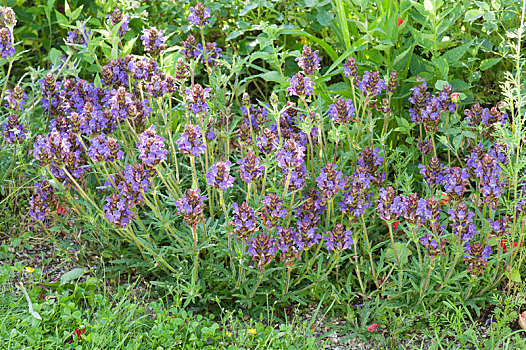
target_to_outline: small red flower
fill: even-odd
[[[398,23],[398,26],[401,26],[404,21],[404,20],[398,17],[397,19]]]
[[[500,245],[503,249],[503,252],[506,253],[507,251],[507,249],[506,240],[502,240],[500,241]],[[518,246],[518,242],[513,242],[512,246],[513,248],[513,249],[517,247]]]
[[[59,203],[57,207],[57,214],[62,215],[64,215],[66,213],[66,209],[63,207],[61,203]]]
[[[459,93],[453,93],[451,96],[451,100],[453,103],[457,103],[460,102],[461,98]]]
[[[396,221],[392,223],[392,225],[394,232],[397,232],[398,231],[399,221]]]
[[[367,331],[372,332],[376,331],[377,330],[379,326],[378,323],[374,323],[367,327]]]
[[[442,191],[440,200],[439,205],[445,205],[449,203],[449,198],[447,194],[448,193],[443,192]]]
[[[67,342],[70,344],[74,341],[80,340],[82,335],[85,334],[86,330],[85,328],[79,328],[72,332],[72,338]]]

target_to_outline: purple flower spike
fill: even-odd
[[[206,152],[206,147],[202,141],[201,128],[187,124],[185,130],[181,135],[181,136],[176,142],[178,146],[179,150],[182,154],[190,155],[196,157],[198,157]]]
[[[208,199],[206,196],[201,196],[199,189],[194,189],[190,188],[183,197],[176,202],[176,206],[178,207],[178,213],[184,215],[185,223],[190,226],[194,229],[202,222],[204,221],[203,212],[205,205],[203,201]]]
[[[293,228],[284,228],[278,225],[277,230],[276,245],[280,252],[280,260],[285,262],[286,267],[292,267],[296,261],[301,260],[301,249],[297,246],[296,241],[296,233]]]
[[[33,194],[29,203],[29,212],[30,216],[33,221],[44,221],[54,209],[58,200],[58,199],[53,188],[48,181],[44,179],[41,183],[35,183],[35,190]]]
[[[341,125],[346,125],[355,120],[353,117],[355,116],[355,108],[353,103],[351,99],[344,100],[343,98],[338,98],[335,103],[329,106],[329,114],[335,123]]]
[[[162,51],[166,48],[166,44],[164,42],[164,30],[159,31],[155,26],[150,29],[145,29],[141,38],[145,50],[150,56],[155,57],[159,56]]]
[[[352,78],[356,77],[358,73],[357,70],[357,65],[356,61],[354,57],[348,57],[343,65],[344,69],[344,73],[345,77],[349,77]]]
[[[210,167],[210,169],[206,176],[209,185],[221,190],[224,191],[228,188],[232,187],[234,179],[230,174],[231,166],[231,162],[229,161],[224,162],[220,161]]]
[[[330,200],[336,196],[336,194],[344,188],[345,184],[343,180],[343,173],[337,170],[337,165],[333,163],[327,163],[324,168],[321,169],[320,175],[316,178],[316,182],[320,191],[321,191],[323,200],[325,201]]]
[[[381,79],[379,72],[372,72],[365,71],[363,76],[359,80],[356,84],[359,88],[363,96],[373,97],[381,94],[386,89],[386,85],[385,80]]]
[[[12,35],[11,31],[7,28],[0,28],[0,56],[5,59],[7,59],[15,55],[16,51],[13,45],[12,36]]]
[[[187,89],[186,92],[187,97],[190,109],[194,114],[203,113],[206,115],[208,112],[209,107],[206,101],[209,97],[210,88],[204,88],[199,84],[195,84],[191,89]]]
[[[261,159],[256,156],[254,152],[250,151],[246,155],[244,159],[241,159],[237,162],[240,166],[238,171],[242,180],[246,183],[254,182],[262,175],[265,168],[261,164]]]
[[[249,242],[248,252],[251,257],[253,261],[257,263],[257,267],[262,274],[265,270],[265,266],[269,264],[273,261],[275,253],[277,249],[275,240],[269,237],[263,233],[260,233],[256,238],[252,238]]]
[[[319,50],[313,51],[306,45],[304,45],[301,57],[296,58],[298,65],[303,71],[307,76],[313,76],[320,67],[321,58],[319,56]]]
[[[130,224],[134,217],[131,209],[134,205],[128,201],[128,199],[118,194],[115,193],[110,196],[106,198],[106,203],[103,208],[106,217],[109,222],[121,228],[125,228]]]
[[[143,162],[147,166],[151,168],[157,165],[161,162],[166,160],[166,155],[169,151],[164,148],[164,138],[157,135],[154,124],[145,131],[139,135],[139,142],[137,143],[137,147],[140,153],[139,157]]]
[[[273,194],[269,194],[263,198],[263,203],[264,205],[260,214],[260,218],[264,226],[268,229],[276,227],[281,219],[285,218],[287,213],[287,209],[283,207],[283,202],[277,195]]]
[[[259,230],[257,224],[256,218],[254,214],[254,210],[251,208],[247,202],[243,202],[243,203],[240,207],[237,203],[233,203],[232,206],[234,215],[233,218],[233,223],[235,226],[231,234],[235,234],[237,239],[240,240],[246,241],[255,233]]]
[[[87,153],[93,162],[98,162],[105,161],[112,162],[118,159],[122,160],[125,154],[119,149],[119,145],[116,139],[111,137],[106,138],[106,135],[98,135],[93,138]]]
[[[5,100],[9,103],[5,106],[7,107],[15,111],[15,112],[19,112],[22,111],[26,103],[27,95],[23,90],[20,85],[18,85],[12,90],[7,89],[5,93]]]
[[[25,139],[26,135],[26,131],[27,127],[20,122],[19,118],[15,115],[10,115],[8,118],[8,122],[3,124],[3,131],[2,135],[7,143],[10,144],[21,143]]]
[[[120,9],[116,8],[111,15],[107,14],[106,19],[110,19],[111,26],[115,26],[122,22],[121,26],[119,28],[119,32],[118,30],[119,37],[121,37],[127,32],[130,30],[129,25],[129,20],[130,22],[129,16],[128,14],[124,14]]]
[[[491,249],[489,245],[484,246],[478,242],[472,244],[471,246],[468,242],[464,245],[465,249],[465,255],[463,259],[468,267],[467,272],[473,275],[483,274],[485,269],[487,266],[487,260],[492,253]]]
[[[314,95],[314,89],[313,87],[314,83],[309,77],[305,77],[301,72],[299,72],[291,78],[287,78],[291,85],[287,89],[291,96],[310,96]]]
[[[475,217],[475,213],[469,212],[465,203],[461,202],[454,210],[450,209],[448,212],[453,229],[454,234],[461,238],[465,242],[469,242],[474,236],[477,233],[475,225],[473,222],[473,218]]]
[[[354,244],[352,238],[352,230],[346,230],[342,224],[336,224],[333,230],[328,232],[326,237],[324,237],[326,244],[328,250],[342,251],[342,250],[350,248]]]
[[[209,18],[211,14],[211,13],[209,9],[205,7],[203,3],[199,2],[193,7],[190,7],[190,13],[188,17],[188,20],[193,24],[197,26],[203,26],[209,23],[208,17]]]
[[[16,25],[17,21],[15,15],[15,13],[11,7],[6,7],[0,6],[0,28],[6,27],[11,29]]]

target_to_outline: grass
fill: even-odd
[[[123,283],[113,288],[94,277],[62,283],[45,283],[38,278],[41,270],[27,270],[20,264],[2,266],[0,278],[0,343],[3,349],[166,349],[316,349],[322,345],[309,333],[307,323],[299,320],[274,326],[262,321],[247,320],[243,315],[216,307],[217,313],[202,313],[181,305],[182,299],[172,292],[169,296],[161,298],[149,288],[144,289],[139,283]],[[22,289],[27,290],[34,312],[30,313],[28,301]],[[18,281],[21,275],[27,280],[22,288]]]

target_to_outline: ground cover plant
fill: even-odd
[[[4,74],[0,99],[3,103],[2,198],[6,244],[0,250],[0,259],[12,261],[34,235],[42,237],[67,260],[91,266],[95,255],[99,269],[75,269],[62,276],[60,282],[46,281],[41,273],[14,285],[24,266],[3,267],[7,309],[25,316],[21,324],[13,317],[3,317],[0,334],[13,348],[65,344],[130,348],[160,346],[167,341],[191,348],[253,348],[322,345],[332,332],[314,332],[313,322],[289,324],[290,311],[315,306],[318,313],[342,320],[332,326],[342,340],[366,338],[377,348],[407,347],[492,348],[523,346],[521,335],[509,326],[521,319],[526,193],[523,148],[526,141],[523,40],[526,4],[512,1],[451,4],[439,1],[319,2],[264,3],[265,13],[254,3],[94,2],[47,2],[27,8],[0,6],[0,57]],[[107,273],[145,277],[155,293],[136,303],[124,292],[114,299],[127,318],[120,319],[105,309],[112,297],[100,291]],[[108,317],[133,338],[117,333],[103,340],[100,335],[115,323],[103,323]],[[39,50],[44,68],[27,65],[29,50]],[[224,316],[235,310],[261,321],[255,328],[241,318]],[[18,14],[38,18],[42,27],[19,22]],[[434,342],[417,345],[406,342],[416,334]],[[52,303],[38,301],[41,290],[52,291]],[[25,38],[26,34],[46,32],[43,43]],[[480,320],[491,322],[484,338],[476,326]],[[58,331],[56,314],[71,325]],[[161,330],[174,321],[177,330],[169,334]],[[38,329],[26,337],[22,330],[31,325]],[[460,26],[462,35],[451,37]]]

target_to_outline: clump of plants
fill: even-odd
[[[327,93],[319,52],[306,45],[296,59],[298,71],[288,78],[287,86],[275,85],[272,94],[259,101],[251,91],[237,95],[236,58],[205,39],[204,30],[214,14],[200,2],[188,10],[188,20],[195,34],[175,47],[166,46],[167,32],[154,27],[145,29],[140,37],[142,54],[129,54],[122,39],[128,28],[129,15],[116,8],[108,15],[105,32],[79,23],[64,40],[69,55],[40,80],[40,107],[48,122],[43,130],[31,137],[31,151],[40,176],[28,207],[32,219],[51,239],[57,227],[95,237],[106,254],[175,276],[197,297],[228,299],[235,303],[260,307],[266,296],[285,304],[294,301],[305,303],[325,290],[348,290],[344,300],[383,297],[404,307],[433,303],[460,292],[464,301],[475,300],[505,280],[517,281],[521,262],[525,207],[521,154],[523,143],[524,120],[518,95],[510,94],[506,103],[495,107],[461,106],[462,95],[445,82],[432,88],[424,81],[414,85],[401,115],[392,113],[392,102],[401,99],[397,71],[363,70],[351,54],[339,61],[338,77],[352,87],[338,95]],[[28,142],[22,122],[28,97],[20,85],[6,92],[8,119],[4,127],[4,142],[14,146]],[[12,22],[0,22],[2,57],[14,60]],[[95,62],[99,69],[91,78],[81,79],[74,60]],[[95,42],[111,50],[111,56],[97,57],[92,48]],[[395,120],[406,129],[392,127]]]

